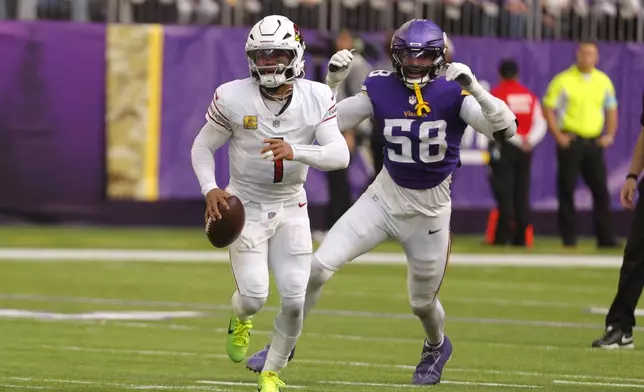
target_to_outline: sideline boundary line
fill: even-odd
[[[229,253],[224,251],[191,251],[169,250],[105,249],[58,249],[36,248],[0,248],[0,262],[145,262],[168,263],[228,263]],[[450,259],[450,265],[467,265],[533,267],[621,267],[622,257],[615,255],[573,255],[499,254],[451,254]],[[351,264],[404,264],[406,260],[403,253],[370,252],[353,260]]]

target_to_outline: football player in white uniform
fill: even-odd
[[[445,313],[438,299],[438,294],[446,269],[450,250],[451,182],[453,173],[460,164],[460,143],[468,124],[491,139],[510,138],[516,133],[516,118],[504,102],[494,97],[482,88],[468,66],[458,63],[446,64],[446,34],[432,21],[415,19],[404,24],[392,37],[391,58],[394,71],[374,70],[364,81],[363,92],[338,103],[338,121],[341,129],[351,129],[366,118],[373,117],[385,140],[384,167],[368,189],[331,229],[314,255],[306,297],[305,314],[314,306],[320,295],[323,284],[344,265],[388,238],[396,239],[403,247],[408,263],[408,290],[412,311],[419,318],[425,333],[421,357],[412,378],[412,384],[432,385],[440,382],[443,368],[452,355],[452,344],[443,331]],[[348,73],[352,57],[351,51],[336,52],[330,61],[327,83],[335,89]],[[251,357],[246,364],[250,370],[261,371],[267,352],[266,348]]]
[[[246,222],[240,237],[229,247],[233,274],[237,288],[232,297],[233,314],[230,320],[226,351],[233,362],[242,362],[248,349],[252,316],[260,310],[267,299],[269,288],[269,268],[275,277],[281,300],[281,310],[275,320],[272,343],[258,386],[259,392],[276,392],[284,385],[277,375],[285,366],[302,328],[306,287],[311,269],[312,243],[304,184],[309,166],[325,171],[346,168],[349,163],[349,150],[337,124],[334,94],[328,85],[303,79],[305,43],[297,26],[286,17],[273,15],[260,20],[250,31],[245,46],[251,77],[226,83],[218,87],[206,115],[206,123],[196,138],[192,148],[192,164],[207,202],[206,217],[221,218],[218,204],[227,209],[226,197],[230,194],[238,196],[245,206]],[[216,181],[213,153],[229,140],[230,182],[226,190],[219,189]]]

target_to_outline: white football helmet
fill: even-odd
[[[250,74],[257,83],[268,88],[274,88],[284,84],[291,84],[296,78],[304,76],[304,56],[305,44],[303,38],[297,25],[284,16],[276,15],[270,15],[261,20],[251,29],[246,42],[245,49],[249,64]]]

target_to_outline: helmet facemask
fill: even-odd
[[[416,85],[422,87],[439,77],[441,71],[445,63],[444,54],[444,49],[439,47],[411,48],[405,46],[401,47],[394,46],[391,55],[393,65],[401,79],[407,87],[412,88]]]
[[[284,84],[291,84],[295,78],[294,68],[296,56],[295,51],[290,49],[255,49],[247,52],[247,56],[251,73],[254,79],[262,86],[268,88],[276,88]]]

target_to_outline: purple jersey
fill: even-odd
[[[415,107],[418,102],[415,92],[405,86],[393,72],[379,70],[373,72],[366,78],[364,85],[372,103],[374,118],[377,124],[375,131],[382,131],[385,139],[384,164],[396,184],[407,189],[430,189],[440,184],[459,166],[461,138],[467,125],[460,117],[461,107],[465,94],[457,83],[440,78],[428,84],[421,89],[423,99],[430,107],[429,113],[417,114]]]

